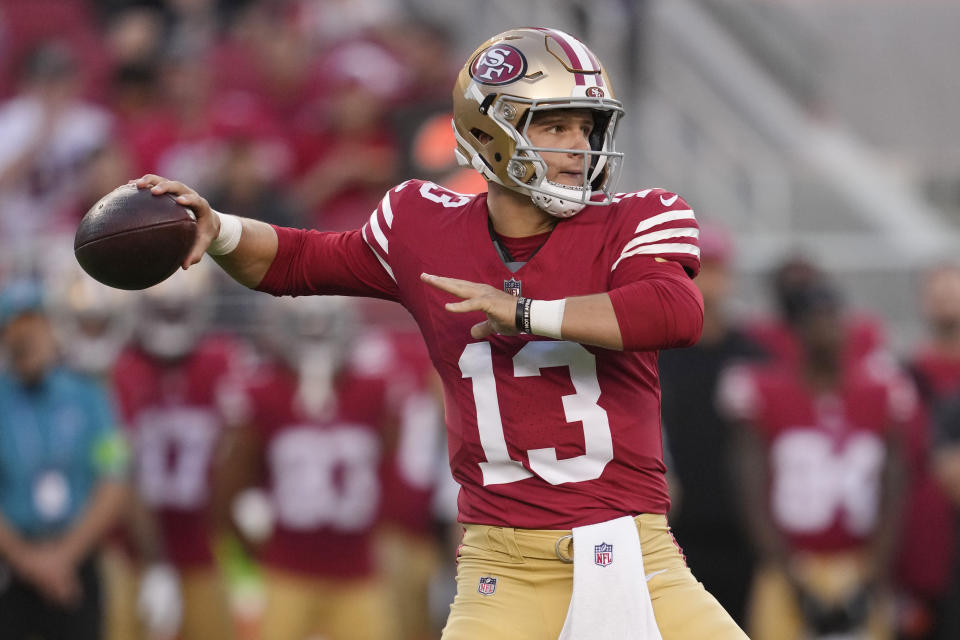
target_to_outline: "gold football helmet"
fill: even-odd
[[[557,217],[571,217],[588,205],[609,205],[612,201],[611,191],[623,156],[614,149],[615,130],[623,111],[621,103],[615,100],[609,77],[596,56],[579,40],[559,30],[544,28],[522,28],[503,32],[484,43],[470,56],[460,73],[453,92],[453,127],[457,142],[456,156],[461,165],[473,167],[487,179],[510,189],[530,196],[540,208]],[[532,116],[537,111],[566,108],[589,108],[595,117],[589,150],[553,149],[533,146],[527,135]],[[546,179],[547,168],[541,152],[579,153],[583,157],[584,179],[581,186],[562,185]]]

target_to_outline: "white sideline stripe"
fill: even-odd
[[[690,227],[682,227],[648,233],[634,238],[624,246],[623,253],[637,246],[644,244],[649,244],[671,238],[691,237],[694,238],[699,238],[699,229]]]
[[[692,220],[696,218],[692,209],[678,210],[668,211],[651,217],[640,222],[634,232],[639,233],[658,225],[678,220],[691,219]]]
[[[379,254],[369,240],[366,233],[367,225],[362,228],[362,236],[368,246],[374,254],[387,273],[396,284],[396,278],[391,268]]]
[[[370,226],[373,233],[374,237],[385,253],[389,254],[388,245],[388,241],[385,235],[381,230],[377,214],[377,210],[374,210],[370,218]]]
[[[384,197],[381,202],[381,206],[384,217],[386,223],[388,228],[392,228],[393,214],[390,202],[390,193],[388,192]]]
[[[616,268],[620,261],[628,257],[636,255],[684,254],[700,257],[700,249],[696,245],[681,243],[664,243],[666,244],[644,245],[636,248],[628,252],[626,251],[620,255],[611,268],[611,272]]]

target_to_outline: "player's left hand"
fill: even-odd
[[[517,297],[486,284],[422,273],[420,278],[430,285],[461,298],[460,302],[447,303],[445,307],[448,311],[459,313],[481,311],[486,314],[487,319],[471,327],[471,336],[476,339],[482,339],[494,334],[515,335],[519,333],[515,325]]]

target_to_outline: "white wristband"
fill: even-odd
[[[566,299],[557,300],[533,300],[530,309],[530,333],[536,335],[560,339]]]
[[[205,252],[211,255],[223,255],[228,254],[235,250],[240,240],[242,233],[242,223],[240,218],[233,215],[220,213],[212,209],[212,213],[217,216],[220,222],[220,229],[218,235],[211,243]]]

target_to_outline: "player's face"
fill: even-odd
[[[590,109],[558,109],[536,112],[526,133],[533,146],[577,150],[587,150],[591,149],[589,139],[594,127],[594,120]],[[584,154],[555,152],[540,152],[548,167],[547,179],[553,182],[570,186],[580,186],[584,184]]]
[[[823,308],[807,312],[800,324],[800,335],[808,354],[816,356],[835,356],[841,352],[844,336],[842,318],[839,309]]]
[[[923,312],[930,326],[936,331],[953,331],[960,328],[960,271],[952,268],[944,268],[929,275],[923,284],[922,299]]]

